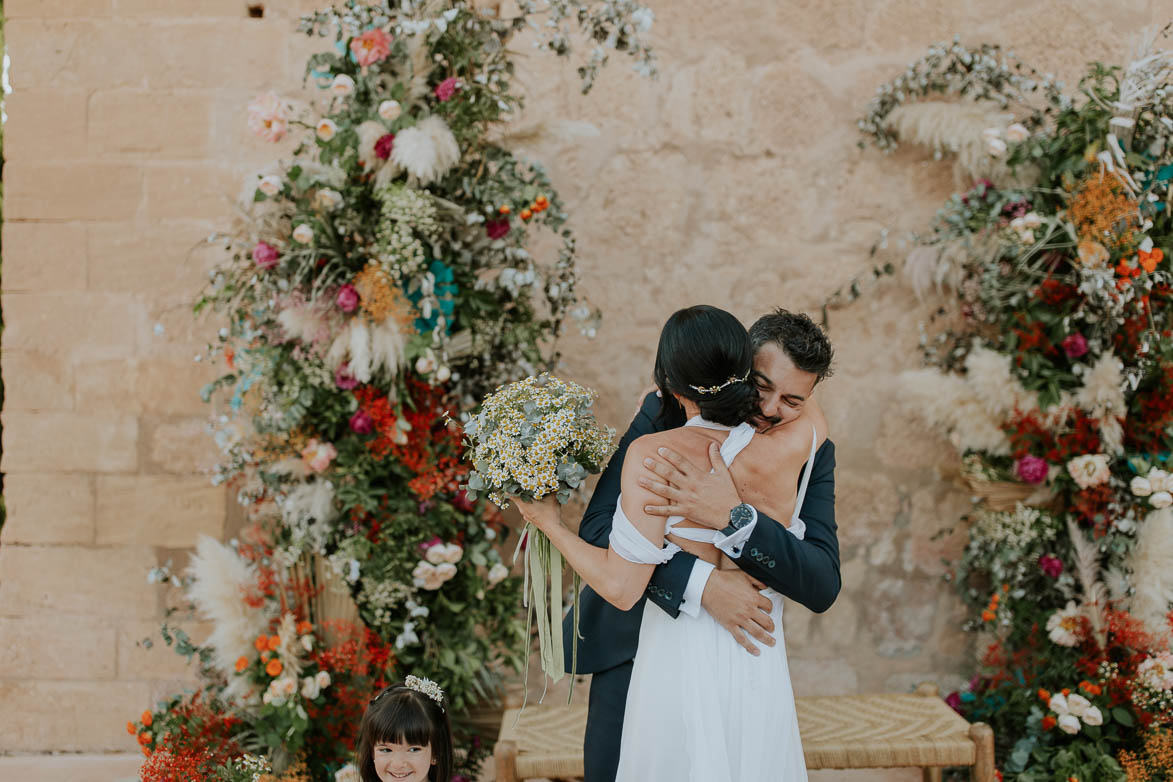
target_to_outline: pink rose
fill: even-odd
[[[285,116],[285,106],[279,97],[273,92],[268,92],[255,98],[248,106],[248,128],[258,136],[267,141],[274,142],[281,140],[287,132],[288,122]]]
[[[458,81],[456,77],[449,77],[437,85],[434,90],[434,94],[441,102],[445,102],[451,99],[457,90],[458,85]]]
[[[508,219],[502,219],[500,220],[494,220],[486,221],[485,226],[486,231],[489,238],[495,240],[506,236],[510,231],[511,226]]]
[[[468,499],[467,493],[465,490],[461,490],[452,500],[452,505],[459,510],[466,512],[472,512],[475,508],[475,502]]]
[[[1058,579],[1064,568],[1062,561],[1056,557],[1051,555],[1043,555],[1039,557],[1038,563],[1040,567],[1046,575],[1054,579]]]
[[[364,410],[359,408],[349,420],[350,429],[357,434],[363,435],[371,433],[374,427],[374,423],[372,417]]]
[[[1048,474],[1049,468],[1048,464],[1045,460],[1035,456],[1027,455],[1018,460],[1015,466],[1015,471],[1017,476],[1026,483],[1035,484],[1040,484],[1044,482]]]
[[[352,39],[350,43],[350,49],[353,54],[358,65],[364,67],[380,62],[389,56],[392,38],[388,33],[380,29],[372,29]]]
[[[384,160],[390,157],[393,147],[395,136],[394,134],[389,133],[380,137],[376,142],[374,148],[374,152],[376,157]]]
[[[1088,344],[1086,339],[1081,333],[1075,333],[1067,336],[1061,343],[1065,353],[1069,359],[1075,359],[1085,355],[1088,351]]]
[[[337,387],[343,390],[352,390],[358,386],[359,382],[350,371],[348,364],[344,362],[336,369],[335,376],[335,382]]]
[[[252,252],[252,256],[257,266],[262,269],[271,269],[277,265],[279,258],[278,250],[274,247],[265,242],[261,241],[254,248]]]
[[[312,472],[321,472],[326,469],[337,455],[337,451],[332,444],[319,442],[315,437],[307,443],[306,447],[302,449],[301,454],[304,463]]]
[[[355,287],[350,284],[345,284],[339,290],[336,297],[336,302],[340,309],[347,313],[353,312],[357,307],[359,303],[359,296]]]

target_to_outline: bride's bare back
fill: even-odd
[[[740,499],[787,527],[793,514],[801,472],[811,452],[812,426],[820,444],[826,438],[826,423],[816,405],[810,405],[799,418],[754,437],[733,461],[730,471]],[[673,429],[641,437],[632,446],[632,455],[638,456],[639,471],[624,470],[621,492],[628,497],[639,494],[641,504],[661,504],[661,500],[638,486],[638,476],[661,480],[642,464],[643,458],[663,447],[672,449],[698,468],[710,464],[708,450],[711,443],[722,444],[728,435],[728,431],[692,426]],[[687,540],[670,534],[667,539],[686,551],[719,567],[735,567],[711,544]],[[687,520],[677,523],[676,528],[696,528],[702,525]]]

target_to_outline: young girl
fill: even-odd
[[[356,762],[362,782],[449,782],[452,774],[453,758],[450,722],[445,708],[443,692],[437,684],[427,679],[407,676],[404,682],[394,684],[384,689],[370,701],[362,719],[356,750]]]

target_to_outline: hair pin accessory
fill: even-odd
[[[405,679],[405,686],[410,689],[422,693],[430,698],[443,708],[443,692],[440,686],[435,682],[429,679],[408,675]]]
[[[752,370],[747,370],[744,376],[740,377],[731,376],[723,383],[718,385],[703,387],[692,385],[688,386],[700,394],[715,394],[722,390],[728,386],[738,382],[747,382]]]

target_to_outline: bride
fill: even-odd
[[[825,435],[813,422],[801,422],[759,435],[749,421],[758,411],[758,395],[753,378],[751,344],[743,325],[730,313],[708,306],[694,306],[674,313],[661,331],[654,374],[666,404],[679,404],[688,419],[684,427],[646,435],[633,442],[623,468],[621,492],[607,549],[586,543],[561,523],[559,506],[552,496],[538,502],[517,502],[523,516],[546,534],[590,587],[615,606],[628,611],[643,595],[654,568],[682,549],[719,567],[734,567],[714,545],[714,531],[679,517],[664,518],[645,514],[644,506],[661,500],[639,484],[649,474],[644,460],[669,447],[694,463],[706,463],[709,445],[717,441],[742,499],[772,518],[785,519],[788,530],[801,539],[805,528],[797,513],[801,505],[815,451]],[[807,779],[781,627],[782,598],[775,590],[765,589],[780,642],[749,656],[729,632],[703,610],[695,617],[670,618],[663,611],[644,611],[625,714],[616,782],[794,782]]]

